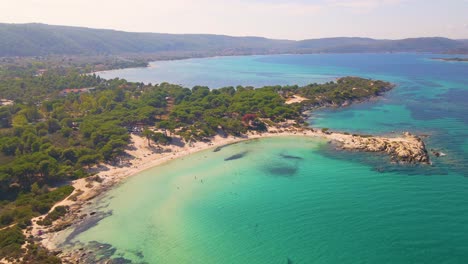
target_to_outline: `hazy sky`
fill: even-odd
[[[38,22],[50,24],[81,26],[143,32],[188,33],[210,33],[243,36],[248,35],[263,36],[272,38],[299,39],[342,36],[356,36],[393,39],[398,38],[432,36],[441,36],[453,38],[468,38],[468,0],[218,0],[198,0],[194,1],[180,0],[0,0],[0,22],[11,23],[21,23]]]

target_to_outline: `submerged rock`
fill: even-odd
[[[213,152],[217,152],[221,151],[222,147],[216,147],[213,151]]]
[[[446,156],[446,154],[442,152],[435,150],[431,149],[432,154],[436,157],[441,157]]]
[[[281,157],[285,159],[299,160],[303,160],[303,158],[298,156],[296,156],[285,154],[280,154]]]
[[[244,157],[244,156],[249,152],[246,151],[236,154],[224,159],[224,161],[229,161],[239,159]]]
[[[297,167],[289,166],[284,166],[279,165],[275,166],[271,166],[267,168],[267,172],[271,175],[283,177],[291,177],[295,175],[298,169]]]

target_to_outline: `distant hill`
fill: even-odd
[[[438,37],[432,37],[428,38],[413,38],[398,40],[378,40],[366,38],[341,38],[321,39],[300,41],[296,46],[299,50],[311,52],[333,52],[344,53],[355,52],[359,53],[366,52],[423,52],[446,53],[450,53],[458,49],[468,48],[468,44],[461,41]]]
[[[40,24],[0,24],[0,56],[30,56],[60,54],[74,55],[83,54],[89,55],[94,54],[150,53],[169,52],[232,52],[236,50],[255,53],[275,52],[275,48],[282,48],[292,42],[255,37],[235,37],[216,35],[185,35],[150,33],[134,33],[111,30],[94,29],[77,27],[55,26]]]
[[[335,38],[315,39],[298,41],[269,39],[260,37],[235,37],[220,35],[198,34],[171,34],[149,33],[135,33],[111,30],[95,29],[79,27],[57,26],[41,24],[6,24],[0,23],[0,57],[15,56],[75,55],[98,55],[137,54],[175,54],[214,55],[259,54],[279,53],[358,52],[431,52],[450,53],[468,51],[468,42],[464,40],[454,40],[443,38],[418,38],[398,40],[378,40],[367,38]]]

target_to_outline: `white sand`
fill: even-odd
[[[306,98],[298,95],[293,95],[292,97],[287,99],[285,102],[285,104],[287,104],[300,103],[307,100],[310,100]]]
[[[212,148],[218,147],[237,142],[253,139],[269,137],[286,136],[299,136],[316,137],[343,142],[351,140],[352,136],[339,133],[325,133],[311,129],[289,127],[284,129],[278,128],[269,128],[269,132],[263,133],[250,132],[246,137],[237,137],[229,136],[225,138],[218,136],[213,137],[210,142],[197,142],[190,144],[186,144],[182,147],[174,145],[167,146],[163,146],[164,152],[154,146],[149,147],[146,139],[140,136],[132,135],[131,138],[132,143],[126,152],[131,158],[122,162],[126,164],[122,166],[101,165],[91,170],[95,170],[97,175],[103,180],[101,183],[84,178],[73,181],[72,184],[76,190],[70,196],[74,195],[78,197],[75,202],[67,198],[53,206],[52,210],[57,206],[69,206],[72,214],[76,213],[82,208],[83,204],[88,202],[111,186],[132,175],[174,159],[180,158],[193,153]],[[47,229],[35,222],[46,215],[32,219],[33,224],[31,229],[25,232],[27,236],[32,235],[37,237],[39,230],[43,231],[42,239],[42,245],[51,250],[57,250],[56,246],[53,241],[57,233],[44,231]],[[58,219],[52,226],[52,228],[57,226]],[[407,140],[403,138],[394,138],[394,140]],[[77,195],[81,190],[81,194]]]

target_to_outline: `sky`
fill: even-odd
[[[438,36],[459,39],[468,39],[468,0],[217,0],[46,0],[0,0],[0,23],[29,23],[34,22],[58,25],[81,26],[139,32],[184,33],[200,33],[221,34],[237,36],[260,36],[281,39],[304,39],[345,36],[352,37],[369,37],[383,39],[399,39],[404,38]]]

